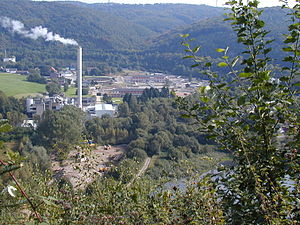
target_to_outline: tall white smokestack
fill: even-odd
[[[78,46],[77,53],[77,86],[78,102],[78,107],[82,109],[82,50],[81,46]]]

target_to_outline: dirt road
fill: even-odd
[[[142,175],[143,175],[148,168],[150,164],[151,160],[150,156],[149,158],[148,156],[145,160],[144,164],[140,170],[139,171],[134,177],[127,185],[127,187],[130,187],[134,181]]]

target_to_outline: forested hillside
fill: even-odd
[[[179,34],[190,34],[190,38],[194,38],[199,45],[206,56],[217,56],[215,49],[220,47],[224,47],[229,46],[234,53],[233,55],[239,54],[241,50],[241,45],[238,45],[235,40],[235,35],[231,27],[229,22],[222,22],[222,14],[219,14],[219,17],[210,18],[200,21],[187,27],[174,30],[162,35],[158,39],[153,40],[154,44],[150,46],[153,51],[166,52],[176,52],[174,53],[182,52],[182,48],[179,44],[182,40]],[[287,29],[286,26],[288,18],[285,15],[287,11],[282,10],[278,7],[274,7],[270,8],[266,8],[264,14],[263,18],[266,24],[266,28],[270,31],[270,35],[269,39],[274,38],[275,40],[274,47],[279,45],[279,44],[284,38],[283,34],[287,33]],[[224,10],[227,14],[230,10]]]
[[[24,23],[27,28],[31,28],[40,25],[47,28],[52,31],[60,34],[65,37],[75,39],[83,46],[87,48],[94,48],[100,50],[107,49],[130,48],[137,45],[144,37],[148,37],[151,35],[151,31],[137,24],[134,24],[117,16],[101,11],[95,10],[92,8],[81,7],[70,4],[66,4],[57,2],[35,2],[24,0],[5,0],[1,2],[0,8],[1,16],[6,16]],[[23,42],[29,42],[21,37],[16,37],[15,35],[11,35],[6,31],[2,30],[8,38],[16,39],[17,38]],[[37,43],[30,43],[33,47],[38,46],[42,46],[45,44],[36,42]],[[16,45],[17,43],[14,42],[10,44]]]
[[[189,25],[203,19],[215,17],[220,15],[224,12],[224,8],[218,8],[209,6],[199,5],[175,4],[148,4],[144,5],[140,4],[139,5],[121,4],[81,4],[81,5],[99,10],[99,11],[108,13],[112,15],[117,15],[124,19],[140,25],[158,34],[176,28],[176,27]]]
[[[66,38],[74,39],[84,48],[84,66],[97,66],[104,74],[108,71],[113,72],[122,68],[137,69],[150,71],[171,73],[181,75],[188,75],[192,74],[189,64],[181,61],[183,50],[180,44],[181,40],[179,34],[190,33],[192,38],[196,38],[201,46],[202,54],[214,57],[216,48],[229,46],[233,56],[241,51],[238,44],[234,42],[233,32],[228,23],[221,22],[225,9],[201,5],[169,4],[139,5],[113,4],[91,4],[71,2],[36,2],[25,0],[2,0],[0,7],[0,15],[24,22],[26,30],[40,25]],[[0,58],[4,53],[5,48],[9,55],[16,55],[18,64],[13,66],[22,69],[34,67],[41,67],[42,65],[60,67],[74,64],[76,55],[74,46],[65,46],[56,42],[46,42],[42,39],[32,40],[11,32],[7,29],[0,27]],[[272,30],[271,36],[276,40],[272,47],[276,50],[280,49],[278,40],[282,39],[285,25],[284,12],[277,8],[267,8],[264,15],[268,30]],[[274,58],[280,53],[275,51]]]

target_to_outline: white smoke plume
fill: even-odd
[[[25,37],[30,38],[35,40],[39,38],[42,38],[46,40],[44,41],[57,41],[63,43],[61,44],[70,45],[79,45],[76,41],[72,39],[68,39],[64,38],[59,35],[52,32],[48,32],[48,29],[41,26],[37,26],[28,30],[27,30],[22,22],[8,18],[9,17],[0,17],[0,25],[5,28],[11,30],[11,32],[20,34],[24,36]]]

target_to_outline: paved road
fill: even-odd
[[[150,156],[149,158],[148,156],[145,161],[143,166],[142,167],[139,171],[127,185],[127,187],[131,186],[134,181],[135,180],[141,176],[148,168],[150,164],[151,160]]]

